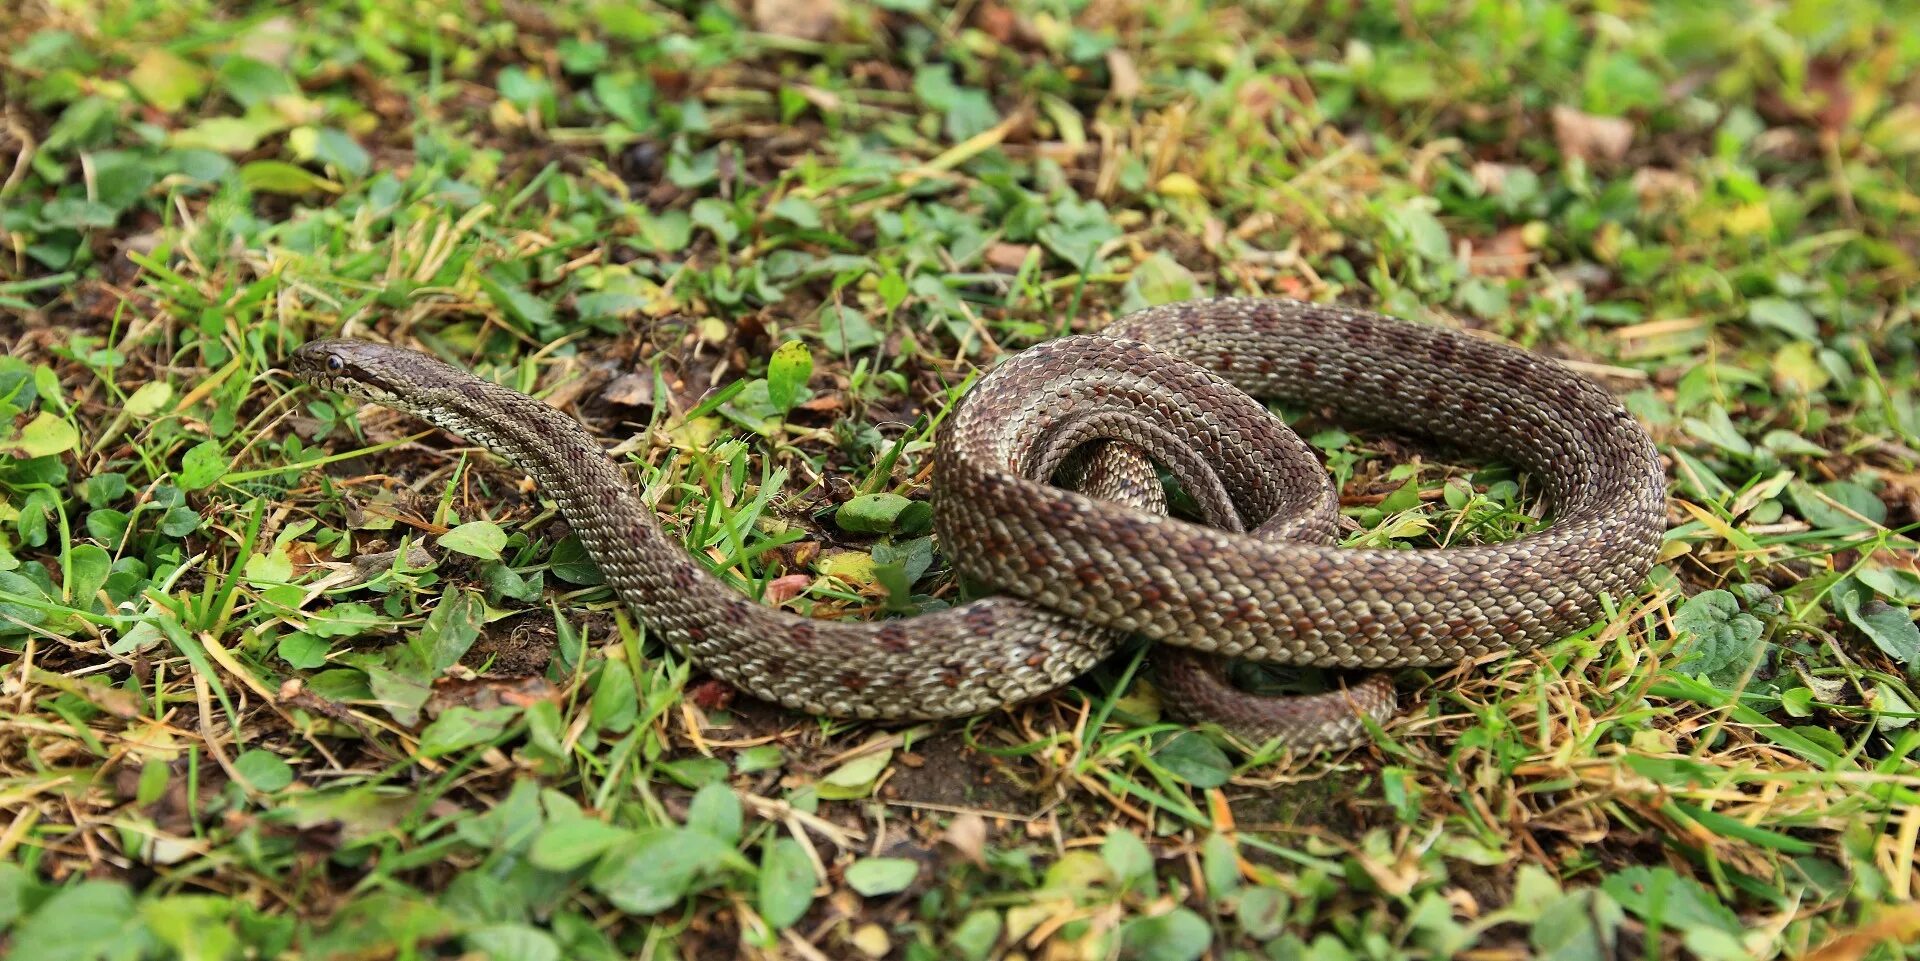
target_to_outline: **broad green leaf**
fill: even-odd
[[[1741,610],[1738,601],[1730,591],[1710,590],[1688,599],[1674,616],[1674,626],[1681,636],[1675,647],[1676,669],[1690,674],[1703,674],[1718,687],[1729,689],[1745,673],[1761,653],[1761,642],[1764,626],[1759,619]]]
[[[59,891],[36,909],[14,930],[10,956],[37,961],[92,961],[105,957],[138,957],[140,952],[127,950],[143,941],[143,931],[131,892],[119,883],[104,881],[84,881]]]
[[[441,547],[469,556],[485,560],[499,560],[508,538],[504,530],[496,523],[489,521],[473,521],[458,526],[441,535],[437,542]]]
[[[1817,341],[1819,337],[1819,327],[1812,315],[1800,303],[1780,298],[1769,297],[1752,300],[1748,306],[1748,318],[1756,326],[1773,328],[1805,341]]]
[[[484,600],[471,591],[449,589],[429,615],[419,637],[421,654],[430,672],[437,674],[458,662],[470,649],[480,634],[485,622],[486,612]]]
[[[775,350],[768,367],[767,386],[769,400],[778,411],[787,412],[806,400],[809,394],[807,383],[813,373],[813,361],[807,345],[800,341],[788,341]]]
[[[237,771],[255,790],[268,793],[279,791],[291,784],[294,778],[294,772],[290,765],[278,755],[262,749],[251,749],[236,757],[234,764]]]
[[[1836,585],[1832,594],[1835,609],[1879,647],[1888,657],[1911,668],[1920,668],[1920,631],[1907,610],[1887,604],[1874,596],[1872,591],[1857,579],[1849,577]]]
[[[550,569],[557,578],[571,584],[589,586],[604,583],[604,576],[588,554],[583,543],[577,535],[570,535],[553,546],[549,559]]]
[[[1788,493],[1800,515],[1815,527],[1840,532],[1859,530],[1871,524],[1884,524],[1887,518],[1887,508],[1884,502],[1863,486],[1849,481],[1830,481],[1815,486],[1797,479],[1788,484]]]
[[[1121,829],[1109,830],[1100,848],[1100,855],[1111,871],[1115,880],[1123,886],[1150,877],[1153,866],[1153,855],[1144,842],[1132,832]]]
[[[260,160],[243,164],[240,169],[240,181],[248,190],[259,193],[270,193],[297,196],[316,193],[337,193],[342,189],[339,184],[295,164],[273,160]]]
[[[111,572],[112,557],[106,550],[94,544],[81,544],[74,547],[68,554],[72,580],[66,585],[66,597],[69,604],[78,608],[91,608],[90,603],[108,579]]]
[[[862,312],[848,307],[833,305],[823,309],[820,315],[820,326],[823,345],[835,355],[870,349],[881,344],[881,338],[872,324]],[[900,281],[900,293],[903,298],[905,293],[904,281]]]
[[[802,845],[790,837],[779,836],[766,845],[757,881],[757,899],[760,912],[764,920],[777,931],[798,922],[813,901],[816,881],[813,864]]]
[[[985,961],[990,955],[1002,932],[1003,924],[1000,914],[992,909],[981,909],[970,912],[948,936],[948,943],[961,961]]]
[[[1181,732],[1166,741],[1152,755],[1154,761],[1175,778],[1196,787],[1205,788],[1217,787],[1225,783],[1232,773],[1232,765],[1222,750],[1205,736],[1194,732]]]
[[[439,716],[421,733],[418,750],[421,757],[440,757],[491,741],[498,737],[519,713],[519,708],[509,706],[482,710],[477,710],[464,706],[454,706]]]
[[[737,843],[743,829],[743,811],[738,797],[724,781],[714,781],[706,784],[697,791],[689,807],[686,825],[689,829],[700,831],[729,844]]]
[[[208,440],[200,443],[189,449],[182,457],[181,468],[176,478],[178,484],[183,490],[191,491],[203,489],[216,483],[227,471],[230,462],[217,441]]]
[[[489,961],[560,961],[562,955],[560,947],[549,933],[522,923],[502,923],[484,926],[468,932],[464,938],[468,947],[478,951]]]
[[[1121,957],[1130,961],[1196,961],[1206,953],[1213,936],[1211,926],[1197,914],[1187,908],[1176,908],[1164,914],[1135,919],[1126,923],[1121,930]]]
[[[632,728],[638,714],[638,698],[631,669],[624,660],[608,660],[599,672],[590,704],[590,716],[597,728],[615,733],[622,733]]]
[[[1530,937],[1538,957],[1552,961],[1608,961],[1616,956],[1615,946],[1624,916],[1619,906],[1602,891],[1589,889],[1566,893],[1545,906],[1532,926]]]
[[[231,921],[236,902],[222,897],[207,895],[172,895],[143,901],[138,913],[151,932],[183,961],[227,961],[239,958],[241,945]]]
[[[530,861],[543,870],[567,872],[588,864],[616,845],[632,836],[632,832],[591,818],[578,817],[549,824],[534,841],[528,855]]]
[[[1645,922],[1656,923],[1668,928],[1686,930],[1709,926],[1738,935],[1745,930],[1738,916],[1709,889],[1694,879],[1682,876],[1667,866],[1640,866],[1625,869],[1607,878],[1600,887],[1629,913]]]
[[[872,857],[859,860],[846,868],[845,879],[851,888],[862,895],[869,897],[896,893],[908,887],[918,875],[919,866],[916,861],[902,858]]]
[[[521,329],[539,336],[552,325],[552,309],[550,305],[516,284],[492,274],[482,274],[478,280],[481,290],[488,296],[489,300]]]
[[[309,633],[322,637],[354,637],[368,632],[384,624],[387,620],[367,604],[356,602],[334,604],[331,608],[316,611],[309,615],[305,630]]]
[[[326,664],[331,644],[307,632],[297,631],[284,635],[276,645],[276,653],[292,667],[298,670],[310,670],[319,668]]]
[[[860,495],[840,506],[835,513],[836,524],[849,533],[876,534],[887,533],[897,529],[910,534],[922,533],[931,520],[931,505],[911,500],[901,495],[889,492]]]
[[[889,764],[893,753],[891,749],[864,754],[846,762],[822,779],[818,785],[819,797],[828,800],[843,800],[867,796]]]
[[[641,833],[604,856],[590,877],[590,884],[618,909],[635,914],[651,914],[670,908],[692,892],[701,882],[739,857],[731,846],[700,832],[676,828],[658,828]]]

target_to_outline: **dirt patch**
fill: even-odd
[[[996,758],[967,746],[958,735],[939,737],[898,760],[892,777],[881,790],[885,800],[912,805],[927,805],[995,812],[1023,816],[1033,814],[1046,805],[1046,797],[1013,775],[1005,759]]]

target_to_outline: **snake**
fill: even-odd
[[[312,386],[418,416],[518,466],[552,500],[610,586],[652,632],[717,680],[788,709],[837,718],[905,721],[972,716],[1059,690],[1136,637],[1155,642],[1156,683],[1178,711],[1253,741],[1304,751],[1360,745],[1397,711],[1389,669],[1449,664],[1537,647],[1587,630],[1645,583],[1665,529],[1665,473],[1648,431],[1603,387],[1555,359],[1479,335],[1344,306],[1271,298],[1214,298],[1166,304],[1119,316],[1099,332],[1056,337],[1008,356],[965,391],[934,435],[932,509],[939,546],[964,583],[987,595],[916,616],[878,620],[815,618],[753,600],[664,528],[638,488],[580,420],[546,403],[410,349],[360,340],[312,340],[293,351],[287,369]],[[1321,411],[1339,423],[1403,433],[1516,468],[1542,488],[1542,524],[1504,542],[1411,549],[1342,546],[1338,494],[1318,456],[1268,405]],[[1316,695],[1258,697],[1231,684],[1229,660],[1375,672]],[[1168,514],[1164,473],[1193,506],[1186,517]]]

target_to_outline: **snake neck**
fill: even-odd
[[[653,513],[623,469],[602,448],[596,438],[575,418],[541,401],[476,378],[444,394],[433,403],[408,405],[405,409],[506,459],[541,486],[602,570],[610,586],[631,604],[651,605],[667,595],[683,601],[704,599],[717,606],[738,599],[716,578],[646,577],[642,558],[681,548],[653,520]]]

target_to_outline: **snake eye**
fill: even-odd
[[[345,363],[341,356],[335,354],[328,357],[326,363],[327,368],[331,371],[337,372],[344,369]]]

